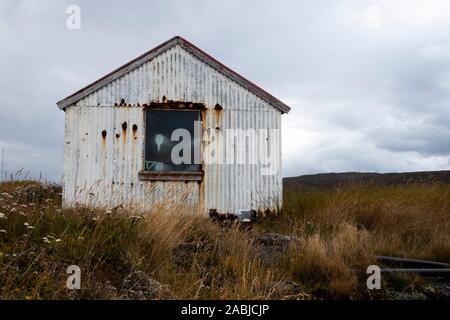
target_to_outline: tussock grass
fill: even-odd
[[[175,298],[200,299],[248,299],[256,297],[264,299],[267,293],[262,284],[273,279],[273,272],[252,255],[252,233],[235,227],[226,229],[198,215],[184,214],[186,207],[173,207],[169,210],[157,207],[140,215],[131,215],[127,212],[108,213],[104,211],[84,208],[70,209],[61,209],[59,189],[33,183],[17,185],[13,188],[0,186],[0,212],[5,214],[0,223],[0,258],[0,297],[8,299],[65,299],[69,298],[114,299],[122,297],[124,293],[121,289],[124,279],[133,272],[141,271],[164,284],[169,286]],[[82,288],[79,292],[66,289],[66,268],[70,265],[78,265],[82,271]],[[48,196],[44,200],[42,194]]]
[[[16,182],[0,185],[0,258],[0,298],[35,299],[115,299],[124,297],[123,281],[130,274],[140,271],[169,287],[175,298],[196,299],[270,299],[270,284],[280,280],[293,280],[316,298],[364,298],[371,297],[365,288],[367,266],[375,263],[375,255],[391,255],[450,262],[450,187],[439,185],[426,186],[416,185],[392,187],[358,186],[342,189],[301,193],[285,192],[284,211],[276,217],[268,217],[252,230],[243,230],[235,226],[225,228],[199,215],[185,214],[192,211],[184,206],[167,208],[156,206],[150,211],[139,214],[119,211],[113,212],[83,208],[61,209],[60,188],[34,182]],[[295,238],[287,250],[270,265],[263,263],[255,252],[254,236],[264,231],[279,232]],[[66,267],[74,264],[80,266],[82,273],[82,289],[77,292],[66,289]],[[408,286],[403,277],[400,287]],[[304,295],[295,298],[311,298]]]
[[[375,255],[387,255],[450,262],[450,186],[442,185],[411,185],[398,186],[356,186],[340,189],[300,193],[289,191],[285,193],[284,210],[280,216],[265,221],[261,228],[297,236],[302,244],[301,248],[297,248],[298,255],[292,254],[295,258],[290,272],[295,279],[308,284],[312,291],[325,291],[329,297],[360,297],[368,294],[365,289],[365,270],[369,264],[376,264]]]

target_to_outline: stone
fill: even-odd
[[[169,288],[141,271],[137,271],[128,275],[123,282],[121,290],[121,294],[120,298],[127,300],[137,300],[170,299],[174,299],[173,295]]]
[[[420,292],[415,291],[409,292],[402,292],[387,290],[386,293],[386,298],[389,300],[427,300],[427,296],[424,294]]]
[[[255,237],[254,242],[255,246],[254,251],[256,257],[260,259],[264,263],[268,265],[273,264],[280,255],[287,251],[290,245],[294,241],[299,241],[297,238],[289,236],[276,233],[264,233]]]
[[[260,235],[255,238],[256,242],[265,246],[278,247],[281,249],[285,249],[290,245],[288,244],[292,241],[292,237],[276,233],[271,233],[267,232]]]
[[[264,285],[266,292],[267,290],[267,298],[270,299],[307,299],[310,297],[304,291],[297,283],[291,281],[285,280],[280,281],[272,281]]]

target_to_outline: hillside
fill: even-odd
[[[416,172],[394,173],[349,172],[341,173],[325,173],[299,176],[295,177],[288,177],[283,179],[284,188],[287,189],[302,191],[318,190],[357,185],[370,185],[387,186],[411,184],[429,184],[434,183],[450,184],[450,170],[448,171],[430,171]]]

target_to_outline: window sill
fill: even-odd
[[[148,181],[201,181],[203,177],[203,172],[163,172],[143,171],[139,171],[139,180]]]

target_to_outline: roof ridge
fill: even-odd
[[[252,82],[243,77],[211,56],[207,53],[190,42],[180,36],[177,35],[148,51],[131,60],[130,61],[91,83],[65,98],[57,102],[58,107],[63,110],[74,103],[93,92],[113,81],[119,78],[130,71],[151,60],[158,55],[168,50],[178,44],[184,49],[206,64],[220,72],[275,107],[283,113],[287,113],[291,108],[275,97]]]

